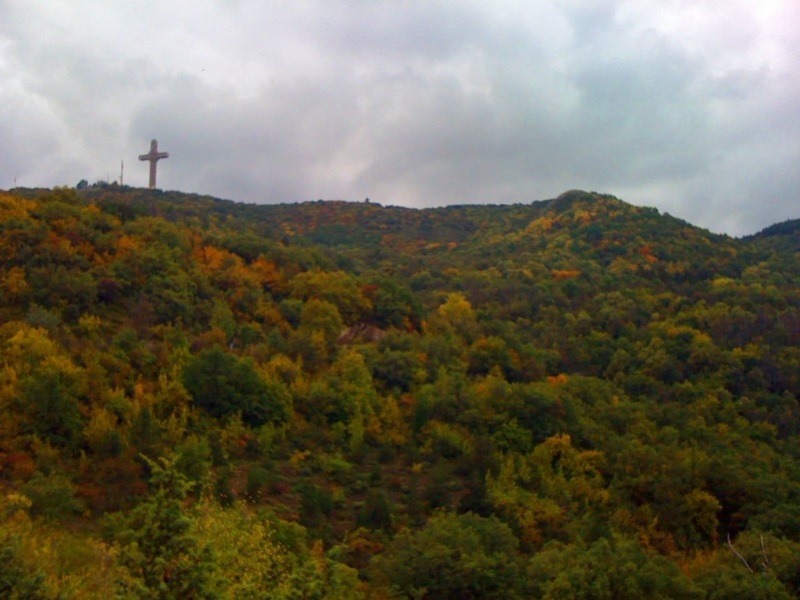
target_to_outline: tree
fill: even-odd
[[[377,583],[404,598],[425,600],[518,599],[519,567],[516,555],[518,542],[509,527],[494,517],[485,518],[471,513],[456,515],[444,512],[436,512],[422,529],[416,532],[404,529],[399,532],[383,554],[372,560],[371,571]]]
[[[468,299],[462,293],[454,292],[448,294],[444,303],[439,306],[436,312],[436,320],[431,323],[446,331],[451,331],[461,336],[466,340],[471,341],[475,334],[477,329],[476,313]]]
[[[605,508],[609,497],[599,467],[605,457],[597,451],[580,450],[572,446],[570,435],[563,434],[550,437],[526,455],[510,453],[504,459],[496,476],[487,475],[487,495],[497,511],[508,518],[520,533],[521,540],[529,547],[538,548],[551,539],[567,540],[596,537],[602,533],[606,517]]]
[[[12,600],[43,600],[56,596],[50,594],[45,585],[46,575],[39,569],[26,564],[22,556],[22,544],[20,536],[7,531],[3,530],[0,533],[0,597]]]
[[[799,597],[800,591],[800,543],[757,531],[745,531],[735,539],[728,538],[727,545],[723,544],[711,555],[699,555],[687,565],[687,569],[695,584],[706,592],[706,597],[716,600],[763,600],[786,600]]]
[[[82,507],[80,502],[75,499],[75,487],[69,479],[60,473],[51,473],[45,476],[38,472],[23,486],[23,492],[31,501],[30,515],[43,517],[49,520],[58,520],[79,513]]]
[[[176,455],[175,466],[187,479],[190,483],[190,489],[197,489],[202,487],[208,480],[210,476],[212,460],[211,453],[211,448],[207,439],[191,435],[178,445],[175,448]]]
[[[599,540],[589,545],[583,543],[565,544],[555,541],[530,558],[526,572],[526,592],[529,596],[546,600],[602,599],[623,598],[633,600],[693,600],[705,597],[679,569],[676,565],[662,556],[647,552],[637,541],[616,536]]]
[[[74,389],[73,382],[68,380],[63,373],[56,370],[47,369],[22,381],[20,399],[28,416],[31,430],[57,446],[70,447],[76,442],[81,431],[82,423],[79,405]]]
[[[82,427],[80,399],[84,395],[87,383],[85,371],[76,365],[61,347],[52,340],[46,330],[22,326],[3,346],[2,361],[7,368],[0,375],[0,381],[7,379],[7,385],[17,392],[12,395],[11,406],[21,417],[21,428],[24,433],[34,434],[59,447],[73,448],[78,440]]]
[[[351,325],[359,321],[366,312],[367,308],[367,303],[353,277],[342,271],[325,272],[316,270],[298,274],[291,282],[291,292],[293,297],[304,300],[308,304],[315,300],[334,305],[344,322]],[[335,333],[338,335],[341,329]]]
[[[411,291],[390,278],[384,277],[375,280],[372,284],[365,286],[364,291],[372,305],[370,318],[377,326],[385,329],[390,327],[410,329],[419,329],[421,324],[423,311],[421,304]]]
[[[122,530],[116,535],[120,547],[120,562],[130,572],[131,580],[120,581],[121,592],[128,597],[147,599],[193,599],[216,598],[215,585],[215,564],[208,546],[201,546],[191,530],[192,524],[182,504],[191,483],[178,470],[175,459],[161,458],[158,462],[146,460],[152,472],[151,483],[154,489],[149,498],[136,507],[125,520]]]
[[[391,515],[391,509],[385,491],[381,489],[377,490],[373,489],[367,495],[362,509],[359,514],[357,519],[359,524],[370,529],[377,529],[387,531],[391,529],[392,520]]]
[[[282,423],[287,421],[290,413],[291,395],[283,383],[276,381],[266,381],[261,378],[250,359],[240,358],[226,352],[218,347],[203,351],[192,359],[183,370],[183,383],[196,405],[216,417],[223,417],[241,411],[243,421],[253,426],[260,426],[267,422]]]

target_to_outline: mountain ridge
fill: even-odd
[[[267,211],[276,210],[280,212],[293,207],[301,212],[314,212],[313,207],[323,204],[337,206],[346,208],[346,212],[358,212],[360,207],[370,213],[377,208],[399,213],[433,212],[453,210],[460,211],[472,208],[488,208],[495,207],[501,210],[516,207],[528,207],[537,209],[564,210],[576,203],[591,201],[614,201],[629,208],[653,211],[663,216],[667,216],[692,227],[706,231],[706,229],[686,221],[661,212],[655,207],[639,206],[625,201],[609,193],[589,192],[577,189],[568,190],[553,198],[508,204],[485,203],[457,204],[429,207],[408,207],[392,205],[385,205],[367,200],[361,202],[337,199],[322,199],[270,204],[248,203],[201,194],[171,190],[137,188],[129,186],[104,185],[77,190],[80,195],[89,199],[107,195],[119,197],[121,195],[133,195],[137,197],[134,203],[144,202],[146,198],[165,198],[208,201],[242,208],[246,212],[257,214],[261,208]],[[741,236],[733,239],[747,239],[789,233],[796,230],[799,219],[791,219],[765,227],[760,231]],[[25,197],[37,197],[51,192],[50,188],[13,188],[6,191]],[[731,237],[723,233],[715,236]],[[223,208],[222,212],[231,212]]]

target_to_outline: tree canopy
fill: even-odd
[[[742,240],[715,235],[674,218],[603,194],[573,191],[552,200],[506,206],[459,206],[418,210],[342,201],[253,206],[174,192],[111,188],[0,191],[0,596],[48,598],[171,597],[272,598],[791,598],[800,595],[800,405],[800,246],[793,221]]]

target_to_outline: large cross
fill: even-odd
[[[150,152],[139,156],[139,160],[150,162],[149,183],[149,189],[156,189],[156,165],[158,160],[164,158],[169,158],[169,152],[158,152],[157,144],[157,140],[153,139],[151,142]]]

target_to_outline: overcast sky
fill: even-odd
[[[338,199],[417,207],[470,203],[526,203],[576,188],[611,193],[633,204],[652,206],[715,232],[743,235],[788,218],[800,218],[800,2],[796,0],[260,0],[0,0],[0,188],[74,185],[80,180],[118,180],[123,160],[125,185],[147,186],[148,164],[137,160],[155,137],[171,157],[158,163],[158,187],[259,203]]]

